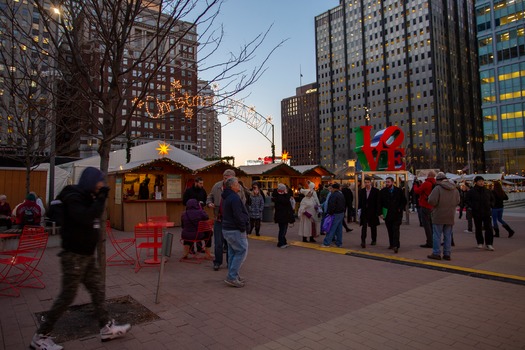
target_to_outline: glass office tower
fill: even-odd
[[[341,0],[340,5],[316,17],[316,34],[317,76],[319,87],[320,149],[321,164],[332,171],[346,165],[346,159],[356,159],[354,129],[363,125],[373,125],[373,133],[392,125],[398,126],[405,132],[406,163],[408,169],[435,168],[453,172],[471,167],[471,171],[484,169],[482,124],[475,28],[474,1],[460,0],[431,1],[427,0],[399,1],[395,0]]]
[[[523,173],[525,168],[525,137],[524,133],[525,97],[525,2],[521,0],[505,0],[495,1],[476,1],[476,18],[477,22],[482,105],[483,122],[487,168],[493,172]]]

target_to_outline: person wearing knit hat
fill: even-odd
[[[15,222],[18,228],[22,228],[26,225],[40,225],[42,214],[40,206],[36,202],[36,197],[34,193],[28,193],[25,200],[14,209]]]
[[[446,176],[443,172],[439,172],[436,177],[437,184],[431,193],[427,202],[433,206],[432,214],[433,242],[433,253],[427,257],[430,259],[441,260],[441,238],[443,235],[443,260],[451,260],[452,231],[455,221],[455,214],[457,206],[460,201],[459,193],[455,185],[447,180]]]
[[[447,177],[445,173],[443,172],[439,172],[436,176],[436,181],[443,180],[447,179]]]
[[[44,321],[33,336],[30,347],[34,349],[48,349],[59,350],[63,347],[54,343],[53,339],[49,336],[58,320],[68,309],[73,302],[81,283],[85,286],[91,296],[95,316],[98,322],[101,340],[106,341],[124,336],[131,328],[131,324],[118,325],[111,319],[105,306],[100,272],[95,256],[95,250],[100,237],[100,220],[104,210],[109,191],[105,183],[105,175],[98,169],[89,166],[82,173],[78,184],[66,186],[56,198],[62,202],[64,219],[61,229],[62,251],[58,254],[61,260],[62,273],[60,294],[55,300],[51,308],[46,314]]]
[[[491,217],[492,213],[492,209],[494,206],[494,197],[491,191],[484,187],[484,178],[479,175],[474,178],[474,186],[467,193],[466,198],[472,210],[472,216],[475,228],[475,235],[477,243],[477,248],[481,249],[485,248],[490,251],[494,251],[493,242],[493,230]],[[485,231],[485,235],[483,237],[483,230]]]

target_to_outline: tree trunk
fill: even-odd
[[[102,286],[102,290],[104,291],[104,296],[105,298],[106,275],[106,241],[107,235],[106,230],[107,210],[104,210],[101,220],[100,229],[100,238],[97,247],[97,258],[100,269]],[[109,165],[110,152],[111,148],[110,142],[105,142],[103,141],[98,151],[100,158],[100,170],[107,176]],[[111,191],[109,195],[112,195]],[[107,200],[106,205],[107,207]]]

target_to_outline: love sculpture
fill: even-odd
[[[398,126],[392,126],[378,131],[371,140],[370,132],[373,126],[363,126],[354,129],[356,136],[356,144],[355,151],[364,171],[392,171],[405,170],[405,165],[403,158],[405,155],[405,149],[400,147],[404,139],[404,133]]]

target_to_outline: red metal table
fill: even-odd
[[[159,243],[159,240],[162,236],[163,228],[174,227],[174,222],[148,222],[146,223],[139,223],[138,226],[153,228],[153,235],[154,243]],[[158,249],[154,249],[153,258],[143,261],[148,264],[160,264],[161,260],[159,258],[158,253]]]

